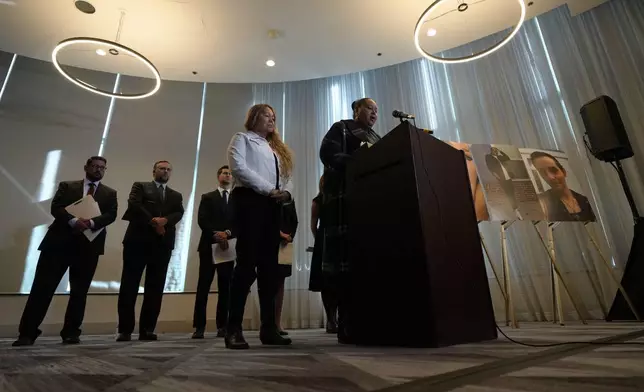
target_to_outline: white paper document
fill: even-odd
[[[88,195],[83,198],[73,203],[66,207],[66,211],[70,214],[79,219],[92,219],[101,215],[100,207],[91,195]],[[82,232],[91,243],[105,228],[100,229],[95,231],[91,229],[88,229]]]
[[[234,261],[236,258],[236,252],[235,248],[236,244],[236,239],[229,239],[228,242],[229,247],[225,250],[222,249],[219,244],[216,243],[212,245],[213,256],[213,260],[214,264],[217,264]]]
[[[279,264],[286,265],[292,265],[293,263],[293,258],[294,250],[293,243],[289,243],[284,246],[285,245],[280,245],[279,254]]]

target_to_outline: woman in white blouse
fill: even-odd
[[[231,195],[237,239],[236,249],[237,257],[236,264],[231,285],[229,317],[225,342],[227,349],[245,349],[249,347],[242,334],[242,325],[245,303],[251,286],[257,276],[261,320],[260,339],[263,344],[272,345],[287,345],[291,343],[290,339],[279,334],[275,318],[275,301],[279,280],[278,257],[279,248],[280,212],[281,204],[292,202],[290,177],[293,169],[293,159],[291,151],[280,139],[275,126],[276,119],[274,109],[266,104],[257,104],[249,109],[244,126],[247,131],[238,133],[233,136],[228,151],[229,164],[235,180],[235,188]]]

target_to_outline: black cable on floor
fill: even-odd
[[[586,341],[572,341],[555,343],[543,344],[533,344],[521,342],[513,339],[506,335],[500,327],[496,325],[497,330],[508,340],[511,342],[522,346],[538,348],[554,347],[570,345],[578,344],[587,345],[609,346],[614,345],[644,345],[644,342],[608,342]]]

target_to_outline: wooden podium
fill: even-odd
[[[352,304],[353,336],[358,345],[389,345],[415,347],[437,347],[496,339],[497,333],[479,233],[469,183],[464,153],[404,122],[371,147],[364,147],[356,152],[347,172],[347,221],[349,225],[349,254],[352,264],[353,299]]]

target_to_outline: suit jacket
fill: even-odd
[[[55,218],[38,249],[42,251],[60,251],[65,252],[82,244],[87,245],[89,250],[98,255],[103,255],[107,229],[103,231],[90,243],[82,233],[72,228],[69,223],[74,217],[65,210],[66,207],[84,197],[84,180],[79,181],[65,181],[60,183],[51,203],[51,214]],[[92,219],[94,223],[94,231],[104,228],[116,220],[118,204],[117,199],[117,191],[99,182],[93,197],[99,205],[102,214]]]
[[[176,226],[182,218],[184,211],[182,203],[182,194],[166,186],[164,201],[160,196],[155,182],[134,182],[128,200],[128,207],[122,219],[129,222],[123,241],[123,245],[162,246],[170,250],[174,249],[176,230]],[[167,223],[165,227],[165,233],[162,237],[156,233],[155,229],[150,223],[154,217],[163,217],[167,219]]]
[[[219,191],[216,190],[211,192],[203,194],[199,205],[198,214],[198,224],[202,231],[198,247],[198,251],[211,252],[212,247],[214,232],[230,230],[232,235],[231,238],[235,238],[235,232],[232,225],[233,219],[233,209],[230,200],[230,191],[229,194],[229,202],[227,207]]]
[[[298,224],[297,211],[296,213],[295,203],[290,203],[282,205],[281,210],[281,214],[280,231],[291,236],[294,239],[297,230]]]

